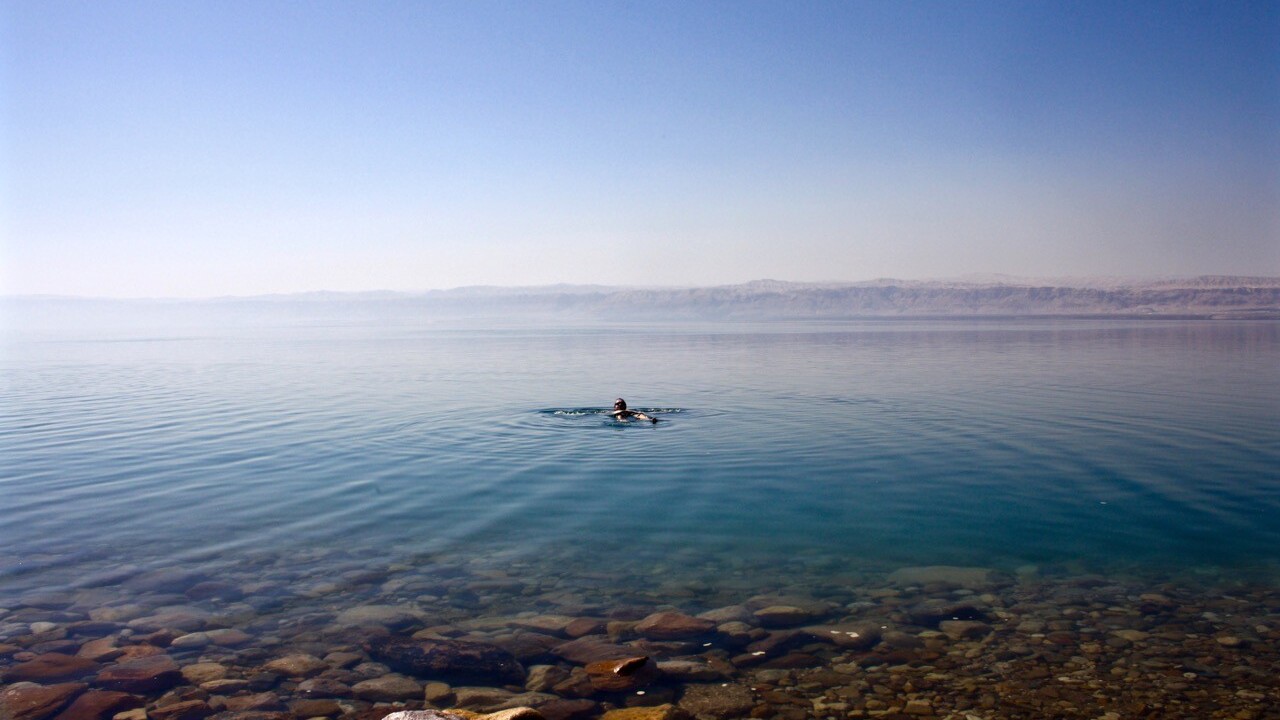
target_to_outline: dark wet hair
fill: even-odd
[[[617,409],[626,409],[627,405],[625,400],[621,398],[617,398],[614,403],[614,407]]]

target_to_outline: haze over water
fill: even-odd
[[[54,589],[90,572],[120,565],[232,564],[257,552],[357,547],[387,557],[421,551],[460,557],[572,551],[580,571],[608,573],[638,558],[835,557],[848,566],[977,565],[1011,570],[1029,564],[1113,572],[1187,569],[1274,574],[1280,557],[1280,328],[1273,322],[1079,320],[537,326],[452,329],[433,326],[224,328],[10,337],[3,351],[0,490],[7,509],[0,517],[0,596],[35,587]],[[616,423],[598,413],[618,395],[662,418],[657,425]]]

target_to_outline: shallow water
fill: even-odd
[[[965,564],[1011,569],[1026,564],[1072,563],[1093,569],[1192,566],[1270,573],[1280,558],[1280,326],[1261,322],[1055,320],[1051,321],[891,321],[815,324],[441,328],[381,327],[194,328],[8,337],[1,356],[0,591],[57,587],[76,575],[115,564],[228,563],[241,553],[325,548],[536,556],[553,548],[578,548],[583,572],[606,571],[635,556],[758,560],[810,552],[874,566]],[[606,409],[617,395],[661,418],[660,424],[620,423],[586,411]]]

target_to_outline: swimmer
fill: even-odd
[[[624,399],[619,398],[614,401],[613,410],[607,414],[620,420],[625,420],[635,418],[642,420],[646,420],[656,424],[658,419],[641,412],[628,410],[627,405]]]

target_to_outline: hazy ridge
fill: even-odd
[[[770,280],[710,287],[616,287],[592,285],[561,285],[530,287],[470,287],[414,293],[384,291],[352,293],[324,292],[202,299],[115,300],[48,296],[15,296],[2,299],[8,325],[31,326],[95,321],[95,317],[124,317],[178,322],[188,318],[243,319],[253,322],[394,322],[404,320],[450,320],[539,317],[579,320],[730,320],[831,319],[869,317],[1128,316],[1229,318],[1280,318],[1280,277],[1202,276],[1186,278],[1093,278],[1025,279],[998,275],[942,280],[906,280],[880,279],[862,282],[801,283]]]

